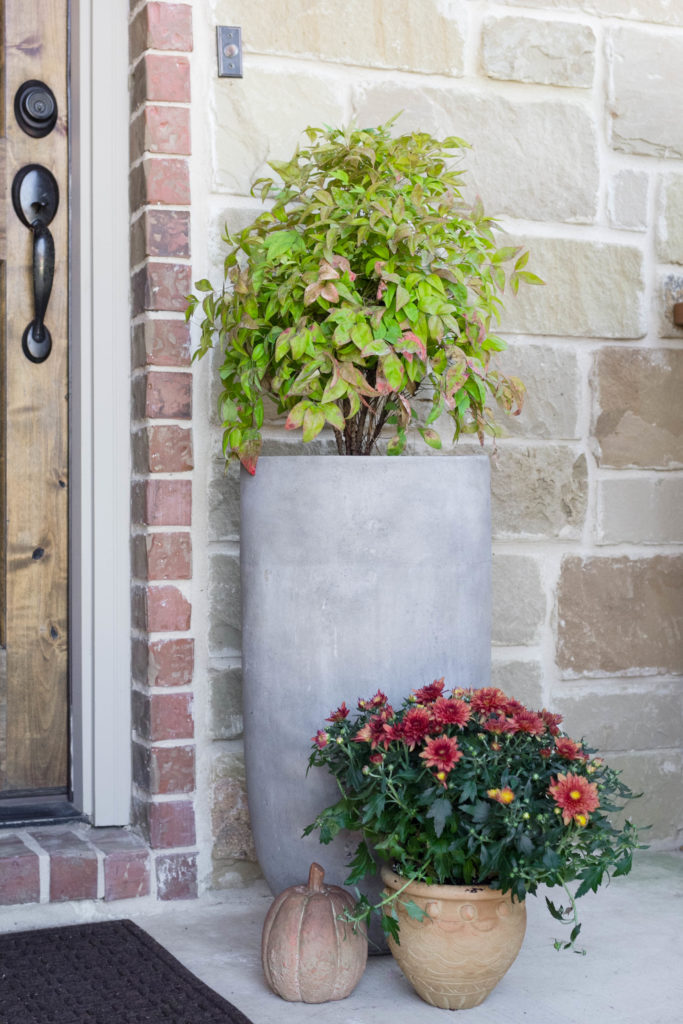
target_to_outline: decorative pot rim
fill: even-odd
[[[512,893],[504,893],[499,889],[494,889],[487,885],[441,884],[428,884],[416,881],[410,881],[405,891],[418,898],[449,900],[448,899],[465,899],[469,902],[506,899],[513,900]],[[391,888],[397,890],[403,888],[409,880],[386,867],[381,867],[381,876],[384,883]],[[519,900],[515,898],[513,902],[524,903],[524,900]]]
[[[438,461],[448,459],[470,459],[475,458],[489,460],[489,451],[478,448],[472,448],[467,449],[463,448],[447,452],[436,452],[432,454],[403,454],[399,456],[394,456],[378,453],[367,455],[355,456],[341,455],[337,452],[332,450],[327,453],[307,454],[264,454],[259,456],[259,463],[294,458],[298,461],[319,461],[323,459],[330,459],[344,464],[374,461],[382,461],[396,463]]]

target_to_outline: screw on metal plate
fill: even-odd
[[[243,78],[242,65],[242,51],[241,28],[232,26],[217,26],[218,77]]]

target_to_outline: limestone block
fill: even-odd
[[[662,175],[659,183],[657,233],[657,254],[660,261],[666,263],[683,264],[683,174]]]
[[[223,266],[225,258],[231,248],[223,238],[226,228],[232,235],[236,235],[252,224],[259,214],[265,211],[266,206],[259,201],[255,201],[251,203],[237,206],[225,206],[213,214],[210,220],[207,241],[207,250],[208,262],[213,272],[209,276],[216,289],[221,285],[223,278]]]
[[[243,80],[213,79],[212,105],[214,112],[212,170],[212,183],[215,191],[248,195],[253,181],[260,176],[276,176],[266,163],[270,160],[289,160],[297,145],[307,142],[302,134],[307,125],[341,125],[347,121],[347,86],[344,80],[329,73],[315,73],[302,70],[284,76],[281,70],[264,70],[254,66]]]
[[[589,26],[569,22],[547,21],[531,18],[505,17],[485,20],[482,30],[482,66],[489,78],[573,87],[590,87],[593,80],[595,61],[595,34]]]
[[[521,287],[518,296],[507,299],[500,330],[504,337],[506,331],[546,335],[619,339],[641,338],[646,334],[647,326],[644,291],[645,287],[643,252],[634,246],[602,243],[572,239],[550,238],[512,238],[506,244],[522,244],[530,249],[529,267],[545,281],[545,286]]]
[[[523,219],[592,223],[596,217],[598,185],[598,162],[595,124],[583,106],[573,102],[512,100],[454,85],[449,88],[419,88],[374,79],[356,87],[354,93],[354,111],[360,123],[368,125],[380,123],[400,110],[404,111],[396,126],[396,132],[427,131],[438,138],[456,134],[472,146],[464,158],[466,193],[469,202],[479,193],[490,215],[506,214]]]
[[[623,542],[652,544],[683,543],[683,476],[664,475],[624,479],[611,478],[598,481],[598,511],[597,542],[602,544]]]
[[[224,461],[214,460],[211,465],[211,475],[208,488],[208,523],[209,541],[230,541],[239,539],[240,516],[239,495],[239,466],[234,462],[227,467]]]
[[[618,824],[627,816],[639,827],[653,826],[643,834],[643,842],[648,843],[658,840],[669,840],[679,835],[683,816],[683,788],[680,783],[683,772],[683,755],[679,749],[670,750],[639,752],[627,754],[604,752],[607,761],[610,766],[623,772],[623,780],[635,794],[642,793],[642,798],[629,803],[619,815],[615,815],[615,820]]]
[[[492,641],[495,646],[512,646],[537,643],[546,613],[546,600],[542,584],[539,561],[534,557],[525,555],[511,555],[495,552],[492,559]]]
[[[683,6],[676,0],[613,0],[504,0],[508,5],[532,8],[571,10],[588,14],[658,23],[670,26],[683,26]]]
[[[679,326],[674,323],[674,305],[683,302],[683,274],[673,274],[665,271],[660,274],[658,285],[659,290],[657,307],[659,315],[658,329],[659,337],[679,339],[683,338],[683,326]]]
[[[564,719],[562,727],[568,734],[578,740],[585,736],[587,745],[600,750],[621,751],[649,750],[679,747],[683,729],[683,690],[679,685],[662,683],[646,685],[634,683],[613,684],[607,693],[601,680],[599,690],[588,690],[581,684],[578,689],[567,686],[553,696],[553,710],[562,714]]]
[[[611,675],[627,675],[683,672],[683,556],[658,556],[650,558],[567,557],[563,560],[557,595],[557,662],[565,677]]]
[[[670,469],[683,466],[683,404],[680,399],[683,382],[683,351],[678,349],[627,349],[608,347],[597,353],[591,378],[595,394],[592,433],[597,443],[597,457],[600,465],[617,468],[633,467]]]
[[[536,661],[516,660],[506,660],[498,661],[493,658],[491,676],[491,685],[499,687],[510,697],[520,701],[530,708],[539,710],[543,704],[543,687],[542,668],[540,663]]]
[[[222,23],[241,25],[245,52],[287,54],[368,67],[395,68],[426,73],[461,75],[463,71],[463,33],[466,26],[466,6],[457,0],[420,0],[419,5],[412,0],[392,0],[389,11],[385,0],[345,0],[342,7],[334,0],[243,0],[221,0],[215,5],[217,17],[225,19]]]
[[[625,152],[660,157],[683,157],[683,124],[677,99],[683,92],[683,37],[679,33],[646,31],[630,26],[617,26],[608,31],[607,53],[611,68],[610,98],[611,128],[611,144],[614,149]]]
[[[646,172],[623,169],[613,174],[608,183],[607,208],[609,225],[618,229],[644,231],[648,228],[648,193],[649,177]]]
[[[575,447],[562,444],[523,447],[499,446],[498,454],[492,464],[491,479],[493,536],[500,539],[513,537],[536,538],[545,537],[567,539],[580,537],[585,514],[587,495],[587,471],[585,455]]]
[[[214,759],[211,770],[211,821],[214,840],[213,858],[219,861],[228,858],[239,860],[256,861],[256,854],[254,848],[247,802],[244,760],[242,754],[232,753],[222,753]]]
[[[235,653],[241,649],[241,602],[239,558],[237,554],[215,553],[209,559],[209,649],[211,654]]]
[[[505,352],[496,355],[496,365],[503,373],[520,378],[526,387],[526,395],[522,413],[518,416],[510,416],[496,409],[496,419],[503,431],[503,436],[517,436],[533,438],[572,439],[579,437],[578,421],[580,393],[580,375],[578,369],[576,352],[572,349],[514,342]]]
[[[211,725],[211,734],[214,739],[234,740],[242,736],[243,728],[242,701],[242,681],[241,670],[234,666],[213,666],[209,668],[209,682]]]

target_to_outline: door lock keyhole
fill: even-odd
[[[14,109],[17,122],[24,132],[35,138],[41,138],[50,133],[56,124],[58,113],[57,102],[53,92],[45,83],[37,80],[28,80],[21,85],[15,94]]]

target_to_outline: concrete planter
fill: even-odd
[[[343,884],[348,872],[345,865],[358,842],[346,834],[328,846],[319,845],[316,835],[301,839],[302,829],[339,796],[334,780],[319,768],[306,773],[311,738],[342,700],[352,709],[358,696],[371,696],[379,687],[395,702],[413,689],[444,675],[448,686],[488,685],[490,674],[490,533],[489,462],[485,453],[445,457],[261,457],[255,477],[241,472],[241,546],[245,744],[248,798],[257,854],[264,874],[274,893],[305,881],[311,860],[320,862],[331,884]]]

